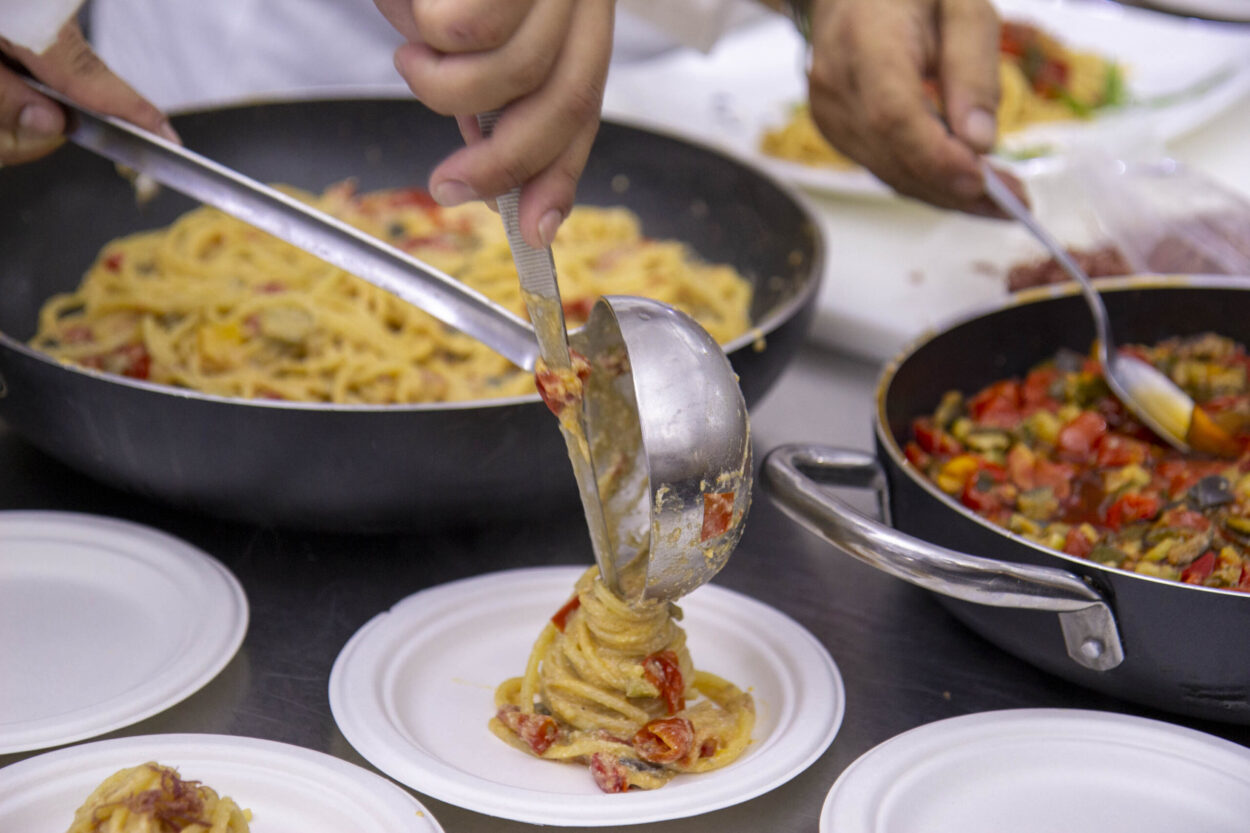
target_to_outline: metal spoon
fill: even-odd
[[[1113,394],[1139,419],[1159,437],[1183,452],[1194,450],[1221,456],[1236,456],[1238,451],[1231,438],[1172,380],[1148,362],[1134,356],[1118,353],[1111,332],[1108,313],[1099,293],[1088,276],[1062,246],[1037,220],[1030,210],[1021,202],[987,161],[981,160],[986,193],[1007,214],[1024,225],[1078,284],[1094,318],[1097,356],[1104,370],[1104,377]]]
[[[635,598],[674,599],[710,580],[723,566],[740,538],[751,495],[752,469],[747,410],[731,364],[722,349],[693,319],[654,300],[615,296],[598,300],[585,327],[571,334],[570,345],[588,359],[592,368],[582,403],[587,444],[608,537],[606,546],[595,548],[596,561],[612,589]],[[27,81],[67,109],[67,139],[274,235],[399,297],[486,344],[523,369],[533,370],[539,350],[534,330],[527,322],[437,269],[333,217],[202,156],[120,120],[87,111],[42,84]]]

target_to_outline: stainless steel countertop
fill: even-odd
[[[244,526],[186,514],[89,482],[36,451],[0,426],[0,509],[61,509],[115,516],[154,526],[195,544],[228,565],[244,586],[251,604],[251,626],[241,650],[218,677],[183,702],[158,715],[105,737],[178,732],[226,733],[277,740],[331,753],[371,769],[337,730],[330,711],[326,688],[332,663],[345,642],[364,622],[417,590],[477,573],[530,565],[591,563],[585,530],[571,524],[492,525],[486,513],[480,526],[383,537],[310,534]],[[763,494],[756,495],[740,547],[716,581],[780,609],[809,629],[829,649],[845,680],[847,701],[844,721],[830,748],[809,769],[770,793],[729,808],[692,818],[637,826],[652,832],[815,831],[825,795],[838,775],[861,754],[896,734],[932,721],[979,711],[1032,707],[1089,708],[1167,719],[1250,745],[1250,729],[1176,718],[1084,690],[1048,675],[995,648],[950,616],[929,594],[838,553],[785,518]],[[872,398],[878,367],[809,346],[753,413],[757,459],[781,442],[819,442],[870,450]],[[530,825],[491,818],[416,794],[449,833],[531,829]],[[0,756],[0,766],[39,753]]]

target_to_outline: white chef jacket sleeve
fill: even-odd
[[[40,54],[54,43],[62,26],[77,10],[83,0],[0,0],[0,36]]]
[[[682,45],[707,53],[722,35],[739,24],[767,13],[767,8],[754,0],[618,0],[617,5],[637,17],[647,21]]]

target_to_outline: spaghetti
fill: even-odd
[[[175,769],[151,762],[120,770],[104,780],[77,810],[67,833],[248,833],[251,813],[238,807],[232,800],[197,782],[181,779]]]
[[[453,330],[388,293],[214,209],[205,207],[186,213],[168,228],[126,236],[106,245],[76,290],[46,301],[31,345],[69,363],[222,396],[358,404],[388,404],[471,400],[533,393],[533,378],[469,336]],[[682,243],[643,237],[638,217],[624,208],[577,207],[561,228],[553,247],[569,326],[581,325],[602,293],[652,297],[690,314],[722,344],[748,331],[752,284],[730,267],[701,261]],[[332,187],[319,197],[292,190],[294,195],[448,273],[520,316],[526,312],[505,234],[497,216],[481,203],[443,209],[416,188],[357,194],[350,181]]]
[[[687,650],[685,633],[677,623],[681,610],[671,603],[655,601],[625,602],[604,585],[593,567],[578,580],[573,598],[546,624],[531,651],[524,675],[504,681],[495,691],[496,713],[488,725],[497,736],[519,749],[545,759],[588,765],[597,785],[605,792],[660,788],[678,773],[701,773],[723,767],[738,758],[748,746],[755,716],[752,696],[713,674],[695,670]]]

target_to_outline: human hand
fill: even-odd
[[[434,111],[456,117],[467,144],[434,168],[429,183],[431,194],[440,204],[453,205],[480,198],[490,200],[520,186],[520,226],[526,241],[537,248],[549,245],[557,229],[572,209],[576,188],[598,129],[605,80],[612,47],[614,0],[374,0],[381,11],[410,42],[396,51],[396,67],[415,95]],[[483,139],[475,114],[500,110],[498,121],[490,138]]]
[[[1000,22],[988,0],[813,0],[811,14],[810,106],[815,123],[838,150],[865,167],[898,192],[939,206],[987,216],[1004,216],[985,194],[979,158],[996,143]],[[1023,199],[1027,199],[1019,182],[1005,175],[1009,185]]]
[[[112,72],[96,55],[84,38],[76,22],[72,19],[60,30],[56,42],[39,54],[0,37],[0,53],[10,62],[23,68],[40,81],[86,107],[102,113],[120,117],[174,141],[178,138],[165,115]],[[64,113],[58,105],[29,87],[16,72],[0,61],[0,164],[9,165],[29,161],[42,156],[59,146],[65,126]]]

